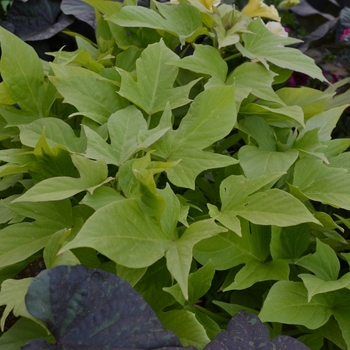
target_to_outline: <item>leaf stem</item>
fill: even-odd
[[[225,58],[224,57],[224,61],[228,62],[229,61],[238,57],[242,56],[243,55],[239,52],[237,53],[232,55]]]

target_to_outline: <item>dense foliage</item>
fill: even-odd
[[[45,323],[28,310],[24,300],[36,268],[81,264],[114,273],[128,281],[151,307],[164,327],[177,335],[183,345],[202,349],[224,329],[231,318],[241,310],[257,315],[270,329],[270,336],[292,335],[312,349],[347,349],[350,345],[350,283],[348,243],[344,228],[350,226],[346,213],[350,208],[350,174],[349,139],[332,139],[331,134],[347,104],[338,95],[309,88],[288,88],[284,84],[294,70],[321,81],[327,81],[313,60],[290,46],[300,41],[289,37],[277,22],[264,23],[258,16],[280,21],[276,7],[252,0],[240,11],[231,5],[193,0],[170,3],[153,2],[150,8],[136,6],[134,1],[121,2],[86,0],[96,11],[96,45],[81,36],[75,37],[78,48],[75,52],[56,51],[53,63],[41,61],[33,48],[6,30],[0,27],[1,57],[0,110],[0,196],[0,277],[1,281],[0,304],[7,305],[1,320],[2,329],[11,310],[22,318],[0,338],[0,349],[17,349],[29,340],[47,336]]]

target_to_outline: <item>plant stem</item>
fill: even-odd
[[[236,58],[237,57],[239,57],[243,55],[239,52],[237,53],[232,55],[228,57],[224,58],[224,61],[228,62],[229,61]]]

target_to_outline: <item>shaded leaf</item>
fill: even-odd
[[[72,160],[80,174],[80,178],[62,177],[49,178],[42,181],[37,184],[24,193],[21,197],[17,198],[14,202],[20,202],[24,201],[35,202],[53,201],[68,198],[78,193],[86,190],[93,194],[94,189],[112,180],[114,178],[107,177],[107,165],[101,160],[93,161],[79,155],[72,155]]]

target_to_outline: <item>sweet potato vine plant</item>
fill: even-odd
[[[30,46],[0,27],[1,55],[0,114],[0,196],[0,252],[1,304],[6,305],[1,321],[2,328],[11,309],[22,318],[0,337],[0,349],[14,349],[44,333],[45,322],[39,320],[25,296],[33,277],[19,278],[27,264],[43,260],[48,270],[59,265],[82,265],[111,272],[125,279],[151,306],[164,327],[175,332],[183,345],[202,349],[226,327],[228,320],[240,310],[256,315],[269,327],[271,338],[283,334],[295,336],[312,349],[350,349],[350,255],[343,227],[350,227],[347,212],[350,208],[350,171],[349,139],[331,139],[331,133],[346,105],[338,105],[331,94],[307,88],[284,88],[283,84],[294,70],[324,81],[320,70],[309,57],[289,46],[299,40],[273,33],[259,16],[279,21],[277,10],[253,0],[241,11],[232,6],[192,0],[166,3],[152,2],[150,8],[139,7],[131,0],[121,3],[97,0],[86,0],[97,11],[96,45],[80,36],[76,37],[78,48],[76,52],[55,51],[53,63],[42,62]],[[100,319],[95,330],[110,325]]]

